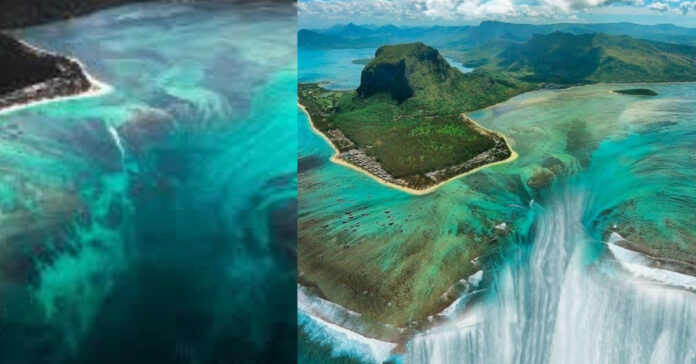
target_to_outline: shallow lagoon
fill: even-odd
[[[612,258],[601,244],[608,230],[628,231],[649,241],[660,249],[689,251],[696,228],[690,218],[695,208],[693,179],[696,163],[692,151],[696,119],[695,84],[629,85],[625,87],[650,87],[660,95],[653,98],[612,94],[617,85],[595,85],[529,93],[469,115],[484,126],[505,133],[520,156],[515,162],[485,169],[475,174],[456,180],[425,196],[413,196],[384,187],[368,177],[329,162],[332,151],[325,142],[309,130],[304,114],[298,113],[300,168],[299,172],[300,270],[323,259],[334,263],[351,258],[350,254],[328,248],[335,244],[366,247],[351,257],[357,260],[346,267],[376,278],[391,290],[389,276],[399,274],[405,266],[421,270],[405,285],[407,297],[401,305],[389,305],[392,295],[375,287],[364,300],[347,285],[326,283],[323,288],[349,309],[375,316],[386,322],[399,322],[406,312],[424,312],[413,299],[427,297],[434,288],[441,291],[472,272],[451,268],[467,249],[481,244],[471,237],[491,235],[496,225],[505,222],[510,232],[505,239],[514,247],[534,247],[538,240],[534,232],[542,228],[540,215],[554,219],[554,205],[578,206],[567,221],[562,219],[557,224],[579,226],[574,232],[589,244],[577,244],[583,267],[593,267]],[[486,355],[485,344],[466,348],[458,343],[435,337],[418,341],[422,346],[411,344],[410,359],[416,362],[453,359],[468,349],[475,363]],[[660,327],[661,316],[655,316],[646,342],[668,334],[672,343],[689,343],[691,333],[663,334],[669,319]],[[525,248],[515,248],[502,255],[511,262],[500,266],[527,266],[534,255]],[[366,361],[376,360],[363,344],[354,343],[353,349],[334,349],[333,355],[348,354]],[[646,344],[646,352],[629,353],[629,347],[617,342],[626,358],[666,357],[654,345]],[[342,217],[346,211],[364,207],[360,228],[346,230]],[[526,183],[545,169],[554,172],[556,182],[530,189]],[[509,302],[543,299],[544,287],[534,286],[528,295],[520,291]],[[572,255],[576,246],[565,234],[547,239]],[[521,362],[548,362],[551,342],[538,342],[536,359]],[[410,265],[403,251],[417,245],[428,252]],[[314,80],[346,77],[323,66],[323,75]],[[486,275],[492,286],[502,285],[502,275],[490,273]],[[384,210],[389,210],[397,224],[384,226]],[[599,288],[587,287],[589,297],[603,290],[618,293],[601,284]],[[493,291],[485,302],[494,308],[501,300]],[[690,293],[675,299],[676,304],[661,303],[677,310]],[[302,258],[304,244],[321,256]],[[582,335],[579,327],[566,327],[566,334]],[[636,330],[651,324],[650,318],[635,325]],[[655,312],[648,306],[634,308],[646,314]],[[567,267],[568,261],[554,261],[554,267]],[[679,362],[684,356],[667,357],[667,362]],[[517,315],[528,315],[533,320],[533,312],[522,309]],[[619,280],[631,278],[614,271]],[[478,338],[461,334],[462,341]],[[438,357],[425,347],[437,348]],[[547,299],[551,302],[562,296],[556,294]],[[608,356],[597,360],[614,360],[618,357]],[[366,334],[374,336],[375,330],[365,329]],[[554,279],[563,280],[562,270]],[[522,351],[506,352],[514,356]],[[681,317],[687,323],[692,317]]]

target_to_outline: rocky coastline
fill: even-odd
[[[4,71],[0,76],[0,112],[20,106],[42,101],[73,96],[96,90],[98,86],[93,83],[77,61],[66,57],[41,50],[4,34],[0,34],[0,65]]]

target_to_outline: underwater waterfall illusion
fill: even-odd
[[[685,234],[696,232],[696,224],[692,218],[696,204],[696,159],[692,156],[696,140],[696,87],[693,83],[635,84],[656,90],[660,95],[653,99],[617,96],[610,92],[616,85],[602,84],[528,93],[469,115],[484,126],[505,133],[521,157],[513,163],[485,170],[445,186],[430,195],[414,197],[376,185],[374,181],[327,161],[332,152],[323,141],[308,129],[305,114],[298,113],[300,158],[305,164],[299,175],[300,242],[322,237],[316,244],[330,244],[341,231],[328,231],[312,221],[330,224],[347,209],[335,201],[346,201],[350,208],[369,206],[360,213],[369,214],[360,229],[347,237],[354,244],[365,241],[392,248],[377,257],[386,271],[395,267],[390,253],[410,239],[419,239],[426,234],[444,241],[436,251],[448,251],[450,245],[465,244],[456,227],[469,224],[477,235],[503,222],[511,233],[504,238],[512,248],[495,268],[482,273],[486,285],[472,300],[463,299],[439,315],[438,323],[413,335],[395,355],[395,341],[380,340],[374,327],[345,308],[302,296],[298,317],[301,331],[300,354],[309,362],[376,363],[386,361],[416,363],[696,363],[696,298],[693,278],[643,266],[647,258],[621,251],[611,244],[612,234],[630,232],[664,248],[684,240]],[[325,87],[342,90],[357,86],[360,66],[348,61],[365,57],[369,50],[299,50],[299,78],[301,82],[331,81]],[[532,193],[521,187],[538,167],[562,162],[561,179]],[[408,216],[417,223],[400,225],[401,231],[382,231],[370,218],[383,216],[386,209],[394,216]],[[434,272],[444,272],[446,263],[429,267]]]
[[[409,362],[418,363],[644,363],[690,363],[696,361],[696,298],[693,293],[632,277],[614,260],[599,260],[597,242],[585,233],[582,218],[586,198],[580,191],[564,191],[539,213],[529,250],[518,257],[518,261],[496,273],[494,289],[486,303],[472,308],[471,317],[413,338],[408,354]]]

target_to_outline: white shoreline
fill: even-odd
[[[472,295],[482,292],[484,290],[477,290],[483,278],[484,274],[484,270],[478,270],[477,272],[466,278],[462,278],[457,284],[462,284],[466,285],[465,292],[462,294],[443,310],[435,314],[428,317],[430,321],[433,316],[442,316],[451,319],[455,317],[457,313],[465,311],[468,307],[469,299]]]
[[[0,116],[37,106],[57,102],[102,96],[109,93],[113,90],[113,87],[106,83],[102,82],[90,75],[83,63],[72,57],[57,54],[37,47],[18,38],[17,41],[29,48],[37,52],[49,55],[66,58],[78,64],[80,67],[83,73],[91,85],[89,89],[83,92],[72,95],[59,96],[43,98],[2,108],[0,108]]]
[[[376,338],[360,328],[360,323],[356,321],[359,320],[364,316],[362,314],[351,310],[339,304],[314,295],[309,292],[307,288],[298,283],[297,286],[297,297],[298,311],[317,318],[356,333],[367,338],[392,343],[389,339]],[[382,328],[388,330],[393,330],[396,336],[396,332],[401,334],[406,330],[399,328],[390,325],[367,319],[369,321]]]
[[[326,321],[307,312],[300,311],[316,324],[321,326],[326,330],[330,331],[333,335],[333,339],[347,345],[335,345],[335,343],[331,343],[331,347],[332,351],[337,351],[346,354],[360,354],[361,352],[356,350],[355,344],[362,345],[371,355],[375,363],[382,363],[390,358],[397,344],[370,338],[364,336],[340,326]]]
[[[362,316],[361,314],[346,308],[334,302],[326,300],[310,294],[305,287],[297,283],[297,296],[298,310],[299,310],[306,314],[321,318],[325,321],[330,322],[335,324],[342,323],[347,319],[352,318],[357,318]],[[342,314],[343,318],[339,318]]]
[[[317,325],[319,325],[330,332],[334,342],[331,345],[333,351],[342,352],[346,354],[355,354],[360,352],[356,346],[363,346],[377,363],[381,363],[389,358],[397,346],[396,343],[367,336],[359,331],[354,325],[351,325],[349,321],[360,318],[361,314],[348,309],[338,304],[313,295],[308,292],[306,288],[298,283],[297,286],[298,302],[298,313],[304,314]],[[336,346],[336,342],[341,343]]]

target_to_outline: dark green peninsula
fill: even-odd
[[[462,114],[497,103],[520,93],[537,88],[533,84],[514,80],[501,74],[497,75],[480,72],[465,74],[450,66],[438,51],[422,43],[407,44],[379,47],[375,56],[363,69],[359,88],[354,91],[327,91],[317,84],[299,84],[299,101],[310,116],[314,127],[326,137],[336,149],[338,154],[335,159],[359,168],[387,183],[416,192],[424,192],[451,178],[486,165],[511,159],[514,155],[502,136],[479,126]]]
[[[628,89],[614,90],[615,93],[626,94],[626,95],[645,96],[656,96],[659,94],[655,91],[650,89],[640,88],[637,88],[633,89]]]
[[[97,85],[92,84],[78,62],[69,58],[39,50],[4,34],[0,33],[0,67],[4,70],[0,74],[0,111],[8,108],[43,100],[76,95],[98,89]]]

